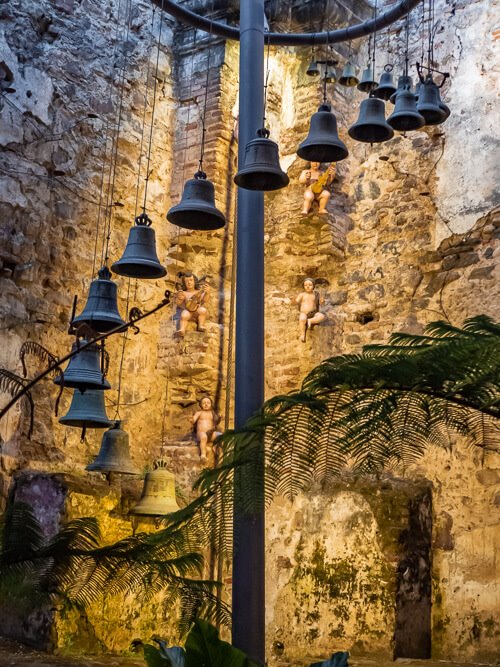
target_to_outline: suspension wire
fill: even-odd
[[[126,345],[128,338],[128,329],[122,333],[122,343],[121,352],[118,375],[117,398],[116,410],[114,420],[120,419],[120,404],[122,383],[124,360],[125,351]],[[129,276],[127,283],[126,310],[128,320],[128,317],[130,300],[131,284],[131,279]]]
[[[373,56],[372,60],[373,74],[373,79],[376,80],[376,48],[377,30],[375,30],[373,34]],[[377,17],[377,0],[375,0],[373,17],[375,21]]]
[[[404,73],[405,71],[405,76],[408,76],[409,66],[409,14],[405,18],[405,68]]]
[[[97,259],[97,253],[99,237],[99,232],[101,217],[102,203],[104,191],[104,179],[106,163],[107,145],[109,136],[110,122],[109,113],[106,118],[105,135],[99,191],[99,196],[97,216],[95,230],[95,239],[93,256],[92,275],[92,280],[94,279]],[[109,78],[107,97],[111,97],[111,93],[113,82],[113,71],[116,61],[119,41],[118,36],[120,25],[119,18],[122,0],[119,0],[117,10],[117,18],[114,38],[115,42],[110,65]]]
[[[267,96],[268,92],[269,72],[269,67],[270,45],[270,41],[268,37],[267,44],[266,67],[265,81],[264,84],[264,90],[263,113],[263,118],[262,127],[265,128],[266,122],[266,118]],[[269,34],[269,30],[265,31]]]
[[[192,91],[194,72],[194,55],[196,51],[197,43],[197,29],[196,26],[193,30],[193,49],[191,59],[191,70],[189,80],[190,81],[189,85],[188,108],[187,116],[184,135],[185,135],[184,151],[183,162],[183,181],[187,180],[186,179],[187,157],[188,136],[190,120],[192,96]]]
[[[149,136],[149,141],[147,159],[145,184],[144,199],[142,208],[144,213],[146,209],[148,185],[150,177],[150,163],[152,147],[152,141],[154,125],[154,120],[156,101],[156,95],[158,76],[160,51],[161,49],[161,36],[162,32],[164,11],[163,10],[164,0],[162,0],[160,21],[157,48],[157,55],[155,69],[153,92],[153,99],[151,117],[151,122]]]
[[[203,161],[205,150],[206,126],[207,103],[208,99],[209,80],[211,59],[212,35],[212,22],[210,25],[208,50],[207,57],[207,67],[205,85],[205,91],[202,121],[202,125],[201,148],[198,171],[203,173]],[[212,0],[211,5],[211,13],[213,16],[214,10],[214,1]]]
[[[425,0],[422,3],[421,26],[421,33],[420,56],[420,61],[423,66],[425,55]]]
[[[149,55],[147,64],[146,77],[146,82],[144,102],[142,122],[141,132],[140,153],[139,151],[138,171],[136,185],[136,195],[134,211],[134,220],[137,215],[139,198],[141,168],[143,155],[143,151],[145,131],[146,117],[148,102],[151,58],[154,45],[153,39],[151,42]],[[153,5],[151,25],[152,37],[153,35],[155,15],[157,6]]]
[[[121,126],[124,92],[124,87],[126,64],[125,52],[123,55],[123,64],[121,72],[121,78],[118,110],[116,126],[116,130],[114,136],[114,148],[112,151],[112,158],[110,166],[108,184],[107,215],[107,232],[103,240],[103,244],[101,256],[101,265],[106,265],[108,260],[109,243],[111,235],[111,225],[114,212],[113,202],[115,186],[116,171],[118,152],[118,144]],[[128,1],[128,17],[125,42],[125,45],[128,41],[132,18],[132,12],[131,10],[132,0]]]

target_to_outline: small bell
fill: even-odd
[[[326,83],[336,83],[337,79],[337,73],[334,67],[330,66],[328,66],[326,71],[324,79],[325,79]]]
[[[374,96],[387,102],[396,91],[396,87],[394,84],[392,72],[392,65],[386,65],[380,79],[378,86],[373,90]]]
[[[163,277],[166,273],[165,267],[161,265],[156,252],[155,231],[151,226],[152,222],[145,212],[135,218],[135,225],[130,230],[127,245],[121,258],[110,266],[113,272],[123,276],[135,278],[154,279]]]
[[[106,414],[104,396],[104,392],[96,390],[88,390],[83,393],[75,389],[70,407],[66,415],[60,418],[59,422],[66,426],[71,426],[83,428],[107,428],[113,423],[108,418]]]
[[[82,323],[86,323],[94,330],[99,333],[106,333],[119,326],[125,325],[124,320],[120,317],[117,304],[117,284],[111,280],[111,274],[108,268],[105,266],[98,271],[98,278],[92,281],[90,288],[87,302],[81,314],[74,318],[72,324],[77,325]]]
[[[401,132],[416,130],[424,126],[425,122],[424,118],[417,110],[415,95],[407,89],[398,89],[396,96],[396,101],[394,111],[387,120],[388,124],[394,129]]]
[[[235,184],[244,189],[259,191],[273,191],[285,187],[289,182],[289,178],[286,173],[282,171],[279,161],[279,152],[278,145],[273,141],[269,139],[269,131],[264,128],[257,131],[257,137],[247,144],[245,150],[244,163],[234,178]]]
[[[215,205],[215,193],[214,186],[211,181],[207,180],[207,176],[204,171],[199,171],[194,174],[194,178],[189,180],[185,183],[182,197],[180,202],[169,210],[167,214],[167,219],[174,224],[187,229],[206,231],[222,228],[225,224],[225,218],[222,212],[217,209]]]
[[[399,90],[407,90],[412,91],[413,82],[411,77],[407,75],[402,75],[398,77],[398,82],[396,91],[390,96],[389,101],[394,105],[396,100],[396,95]]]
[[[131,513],[140,515],[153,516],[162,516],[177,511],[179,507],[176,500],[175,491],[175,476],[168,470],[166,461],[161,459],[154,462],[154,470],[146,474],[142,495],[138,503],[132,508]]]
[[[361,80],[357,86],[357,89],[363,92],[369,92],[373,90],[373,89],[377,87],[377,83],[374,76],[373,67],[366,67],[363,71]]]
[[[59,385],[63,384],[66,387],[78,389],[83,393],[88,389],[101,390],[105,390],[110,388],[109,382],[105,379],[104,374],[101,368],[101,348],[96,344],[92,344],[87,347],[70,359],[65,371],[54,379],[54,384]],[[72,345],[72,353],[88,342],[83,339]]]
[[[320,75],[320,70],[314,58],[313,58],[310,63],[306,71],[306,75],[310,76],[311,77],[316,77]]]
[[[380,143],[389,140],[394,136],[394,132],[390,125],[385,121],[385,105],[383,100],[373,97],[369,97],[361,102],[358,120],[348,130],[349,135],[354,139],[361,142],[370,143]]]
[[[437,125],[443,123],[447,118],[445,110],[441,106],[441,100],[438,86],[434,82],[431,75],[428,75],[420,87],[417,107],[417,111],[425,118],[425,125]]]
[[[103,435],[100,451],[94,461],[85,468],[89,471],[110,472],[126,474],[139,474],[140,470],[134,465],[130,458],[129,441],[129,437],[127,432],[121,429],[122,422],[118,419]]]
[[[348,156],[348,149],[338,136],[337,129],[337,122],[329,104],[322,104],[316,113],[311,117],[309,133],[305,140],[300,144],[297,153],[303,159],[314,162],[336,162],[340,161]]]
[[[347,61],[343,69],[342,75],[338,80],[338,84],[348,87],[353,87],[359,84],[359,80],[356,74],[356,69],[353,64],[349,61]]]

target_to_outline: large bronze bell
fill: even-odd
[[[313,57],[306,71],[306,75],[313,77],[316,77],[320,75],[320,70],[317,63]]]
[[[370,92],[377,87],[377,82],[375,79],[373,69],[372,67],[368,67],[363,70],[361,79],[358,85],[357,84],[357,89],[363,92]]]
[[[385,105],[382,99],[370,97],[361,102],[359,115],[358,119],[348,130],[349,135],[357,141],[368,143],[380,143],[389,140],[394,136],[394,132],[390,125],[385,121]]]
[[[151,227],[152,221],[145,212],[135,218],[135,225],[130,229],[128,241],[122,257],[116,262],[112,264],[111,268],[113,272],[123,276],[134,278],[153,279],[160,278],[166,275],[166,268],[161,265],[156,252],[155,233],[154,229]]]
[[[337,122],[329,104],[322,104],[316,113],[311,117],[309,133],[305,140],[300,144],[297,153],[303,159],[313,162],[337,162],[348,157],[348,149],[338,136],[337,129]]]
[[[109,382],[105,379],[103,371],[101,368],[101,348],[96,344],[91,344],[73,357],[69,361],[65,371],[53,380],[56,385],[63,385],[70,388],[79,389],[83,394],[87,389],[104,390],[111,388]],[[72,352],[78,350],[81,346],[87,344],[86,340],[82,339],[72,345]]]
[[[81,314],[74,318],[72,324],[77,325],[82,323],[86,323],[94,330],[99,333],[105,333],[121,325],[125,324],[118,311],[117,300],[117,284],[111,280],[111,274],[108,268],[105,266],[98,271],[98,278],[92,281],[89,291],[87,302]]]
[[[122,422],[118,419],[103,435],[100,451],[92,463],[87,466],[85,470],[92,471],[121,473],[124,474],[139,474],[140,470],[134,465],[130,458],[129,441],[129,437],[127,432],[121,429]]]
[[[199,171],[194,174],[194,178],[189,180],[185,183],[182,197],[180,202],[169,210],[166,217],[171,223],[187,229],[206,231],[222,228],[225,224],[225,215],[215,207],[215,193],[214,186],[211,181],[207,180],[207,176],[203,171]]]
[[[288,185],[290,179],[280,166],[278,145],[273,141],[269,139],[269,131],[264,128],[257,131],[257,137],[246,144],[244,163],[234,178],[235,182],[240,188],[257,191],[272,191],[280,189]]]
[[[356,73],[356,69],[354,65],[349,61],[347,61],[343,69],[342,75],[338,80],[338,84],[348,87],[353,87],[359,84],[359,80]]]
[[[379,84],[373,91],[374,96],[387,102],[390,98],[397,90],[393,80],[392,69],[392,66],[387,66],[387,64],[380,78]],[[391,69],[386,69],[390,67]]]
[[[447,116],[445,111],[441,106],[441,100],[438,86],[434,82],[431,75],[428,75],[423,83],[421,81],[417,106],[417,111],[425,118],[425,125],[437,125],[443,123]]]
[[[398,89],[396,96],[396,101],[394,111],[387,120],[388,124],[394,129],[401,132],[416,130],[424,126],[425,122],[424,118],[417,110],[415,95],[410,90],[404,89]]]
[[[139,515],[154,516],[162,516],[177,511],[179,507],[176,500],[175,491],[175,477],[167,468],[167,463],[161,459],[154,462],[154,470],[146,474],[142,495],[138,503],[131,509],[131,513]]]
[[[83,393],[75,389],[70,407],[66,415],[60,418],[59,422],[66,426],[71,426],[83,428],[106,428],[112,425],[106,414],[104,396],[104,392],[96,390],[88,390]]]

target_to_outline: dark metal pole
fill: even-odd
[[[237,275],[236,300],[235,401],[235,427],[242,426],[247,419],[260,408],[264,399],[264,193],[238,189]],[[263,504],[258,502],[263,496],[263,462],[258,467],[255,491],[256,507],[249,509],[242,495],[242,472],[235,472],[232,589],[233,644],[255,660],[265,663],[265,566],[264,511]],[[256,134],[262,123],[264,75],[264,0],[245,0],[240,3],[240,66],[239,89],[239,165],[243,164],[245,146]]]

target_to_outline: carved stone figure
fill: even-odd
[[[184,337],[186,330],[189,321],[195,321],[199,332],[204,332],[207,313],[206,305],[209,300],[209,286],[206,279],[198,279],[191,271],[177,274],[181,281],[180,288],[176,294],[176,305],[181,311],[178,331],[175,333],[179,337]]]
[[[326,206],[331,196],[329,188],[334,178],[335,172],[335,167],[333,163],[325,171],[320,171],[320,162],[311,162],[310,168],[302,171],[299,178],[299,182],[307,186],[304,195],[304,202],[302,212],[303,215],[309,215],[314,200],[318,201],[318,215],[328,215]]]
[[[222,419],[212,408],[212,399],[206,395],[199,402],[200,409],[194,415],[192,421],[193,425],[200,448],[200,459],[203,463],[207,461],[207,444],[213,442],[221,433],[215,429]]]
[[[307,330],[320,323],[325,319],[325,315],[319,311],[322,300],[319,293],[315,288],[315,281],[311,278],[304,278],[303,285],[304,290],[296,298],[296,303],[299,309],[299,326],[300,340],[305,343]]]

